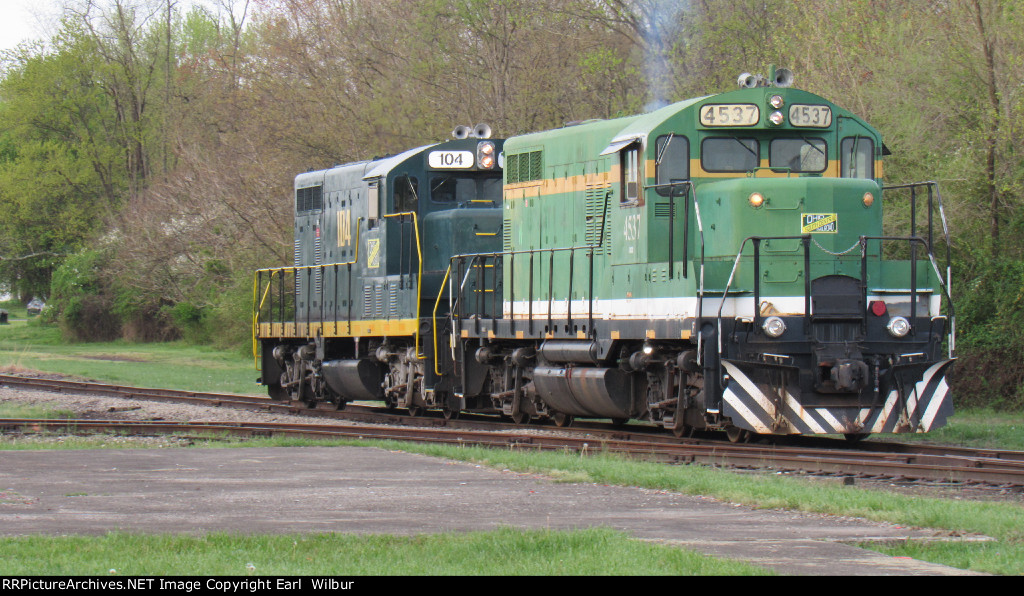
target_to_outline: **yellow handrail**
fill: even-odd
[[[254,272],[253,293],[253,314],[252,337],[253,354],[256,369],[260,370],[256,333],[259,315],[270,291],[274,276],[277,272],[282,272],[282,284],[284,271],[292,271],[295,276],[301,270],[318,268],[323,269],[329,266],[346,266],[356,264],[359,258],[360,238],[362,217],[358,217],[356,223],[355,253],[352,260],[344,263],[315,265],[311,266],[269,268],[259,269]],[[263,272],[270,272],[271,276],[268,281],[267,288],[257,306],[259,275]]]
[[[437,327],[437,312],[441,299],[443,296],[445,284],[448,280],[452,265],[450,260],[447,270],[438,290],[438,296],[435,302],[432,319],[434,352],[434,369],[439,378],[442,374],[439,368],[438,363],[439,363],[437,341],[438,336]]]
[[[264,269],[258,271],[254,274],[253,291],[253,304],[252,347],[255,367],[258,371],[261,368],[259,362],[257,338],[256,332],[258,324],[259,314],[270,290],[272,285],[274,275],[282,269]],[[267,288],[262,298],[257,306],[257,298],[259,294],[259,273],[263,271],[270,271],[271,275],[268,281]]]

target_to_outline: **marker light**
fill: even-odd
[[[905,337],[909,332],[911,327],[909,322],[905,317],[897,316],[891,319],[888,324],[887,327],[888,332],[894,337],[899,338]]]
[[[778,317],[773,316],[766,319],[762,327],[766,335],[773,338],[778,338],[785,332],[786,326],[783,320]]]
[[[872,301],[870,305],[870,312],[876,316],[880,317],[886,314],[887,310],[887,306],[885,302],[878,300],[880,301]]]
[[[757,208],[761,207],[764,204],[765,200],[764,196],[758,192],[753,192],[749,197],[749,202],[752,207]]]
[[[864,194],[863,199],[863,203],[865,207],[871,207],[874,202],[874,197],[872,193],[869,192]]]
[[[773,95],[769,101],[769,105],[773,108],[778,110],[782,108],[785,103],[783,97],[780,95]]]
[[[784,123],[784,117],[781,111],[775,111],[770,114],[769,120],[772,124],[778,126]]]

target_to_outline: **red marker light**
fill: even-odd
[[[882,301],[873,301],[870,305],[870,309],[872,313],[876,316],[880,317],[886,314],[887,310],[886,304]]]

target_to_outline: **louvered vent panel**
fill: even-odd
[[[507,183],[512,184],[516,183],[520,181],[519,174],[519,169],[520,155],[512,155],[507,157],[505,165],[505,174]]]
[[[529,175],[528,180],[537,180],[541,179],[542,167],[542,151],[536,151],[529,154]]]
[[[399,296],[398,287],[392,283],[388,290],[388,317],[394,319],[399,318]]]
[[[587,245],[602,245],[606,254],[610,249],[610,231],[604,221],[606,214],[606,204],[609,194],[609,185],[587,187],[585,192],[586,210],[586,232],[585,240]],[[603,229],[604,235],[604,242],[600,237]]]
[[[505,209],[504,211],[502,229],[503,247],[503,251],[507,252],[512,250],[512,226],[510,209]]]
[[[537,180],[541,179],[543,166],[542,151],[535,151],[527,153],[523,153],[506,157],[505,171],[506,179],[509,184]]]
[[[673,213],[673,204],[669,202],[659,202],[654,205],[654,213],[656,218],[669,218]],[[676,204],[674,216],[678,218],[680,214],[679,206]]]
[[[323,261],[322,256],[322,246],[321,239],[318,232],[315,238],[314,247],[314,251],[315,255],[314,260],[317,267],[314,273],[315,292],[319,297],[322,287],[322,281],[323,271],[320,267]]]
[[[294,244],[294,267],[300,267],[301,265],[302,252],[301,239],[295,239]],[[301,292],[301,285],[299,273],[296,271],[295,280],[295,289],[297,294]]]
[[[386,293],[385,288],[383,284],[374,284],[373,288],[374,292],[374,308],[373,315],[374,319],[379,320],[384,318]]]
[[[364,320],[373,318],[373,299],[374,291],[373,284],[367,283],[364,282],[363,297],[363,310],[362,317]]]

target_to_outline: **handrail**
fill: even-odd
[[[437,341],[438,336],[437,327],[437,311],[442,297],[444,293],[443,289],[451,271],[451,260],[439,287],[438,296],[436,300],[432,315],[433,342],[434,352],[434,366],[435,374],[440,377],[442,373],[439,368],[438,348]]]
[[[348,266],[349,270],[348,274],[349,282],[348,301],[351,306],[351,266],[358,262],[360,251],[360,238],[362,217],[358,217],[356,221],[356,228],[355,247],[353,259],[347,262],[306,266],[264,268],[256,270],[254,274],[252,342],[254,359],[257,371],[261,368],[258,359],[257,327],[260,313],[272,287],[274,275],[280,272],[282,285],[284,282],[284,271],[291,271],[297,276],[297,271],[302,270],[318,268],[322,271],[327,267]],[[257,306],[257,300],[261,275],[264,271],[271,274],[268,280],[267,288]]]
[[[951,287],[951,241],[947,221],[938,181],[926,181],[922,182],[908,183],[882,187],[882,191],[891,190],[910,189],[912,194],[911,198],[912,218],[916,215],[915,191],[919,187],[928,187],[929,238],[928,247],[933,248],[932,228],[933,224],[931,218],[933,209],[932,196],[933,189],[938,205],[939,216],[946,248],[946,284]],[[916,230],[912,229],[912,235],[916,234]]]
[[[722,312],[747,242],[751,241],[755,247],[755,268],[753,272],[755,285],[754,310],[755,324],[759,316],[759,273],[758,259],[760,242],[766,240],[801,240],[804,245],[805,259],[805,308],[804,317],[809,321],[811,315],[810,302],[810,267],[809,256],[811,235],[807,234],[800,236],[750,236],[742,241],[720,301],[717,313],[717,339],[719,360],[723,354],[722,335]],[[949,287],[944,281],[934,257],[932,248],[925,239],[917,236],[860,236],[858,242],[861,246],[862,280],[865,303],[867,290],[866,268],[867,258],[867,244],[868,240],[891,241],[906,241],[913,245],[920,244],[924,246],[948,305],[950,316],[950,327],[948,332],[949,354],[953,356],[955,345],[955,313]],[[915,260],[911,260],[911,319],[915,319],[917,286]]]

